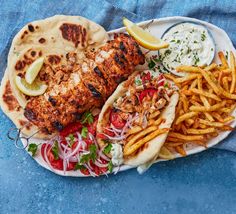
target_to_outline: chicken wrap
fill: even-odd
[[[113,165],[119,165],[124,164],[134,166],[138,166],[147,162],[158,156],[160,150],[165,141],[175,116],[175,108],[178,101],[179,95],[175,86],[172,82],[167,81],[163,75],[152,71],[147,70],[145,71],[137,71],[126,81],[120,84],[114,93],[106,102],[99,116],[97,127],[97,138],[100,148],[112,147],[109,155],[112,159]]]

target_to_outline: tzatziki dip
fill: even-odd
[[[185,22],[186,23],[181,23],[173,26],[163,35],[162,39],[169,43],[169,47],[165,49],[160,50],[160,58],[164,67],[169,71],[180,76],[184,76],[184,73],[176,72],[175,68],[181,65],[200,66],[209,65],[212,61],[214,57],[215,53],[215,45],[212,37],[204,26],[198,24]]]

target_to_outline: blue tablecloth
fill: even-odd
[[[66,178],[60,177],[49,172],[38,166],[24,151],[16,149],[6,136],[7,130],[13,125],[1,111],[0,114],[0,213],[135,213],[236,213],[236,157],[235,153],[214,150],[210,150],[184,159],[180,159],[155,165],[145,175],[139,176],[134,169],[108,178],[103,177],[96,179],[90,178],[86,179]],[[226,30],[235,45],[236,43],[236,2],[231,0],[216,1],[212,0],[156,0],[108,0],[77,0],[35,0],[31,1],[23,0],[0,0],[0,27],[1,31],[0,38],[0,77],[2,77],[6,64],[7,53],[13,36],[22,26],[28,22],[58,14],[77,15],[84,16],[97,22],[109,30],[122,26],[121,17],[124,16],[136,22],[148,19],[176,15],[189,16],[211,22]],[[217,147],[236,152],[235,133],[234,133]]]

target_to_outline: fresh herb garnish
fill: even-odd
[[[28,151],[32,153],[32,156],[35,156],[36,153],[38,148],[38,145],[34,143],[30,143],[28,147]]]
[[[109,154],[112,148],[112,144],[110,143],[104,148],[103,153],[105,154]]]
[[[150,60],[148,64],[148,68],[151,69],[153,69],[155,66],[156,65],[154,61],[152,60]]]
[[[91,112],[88,111],[83,114],[81,123],[83,124],[88,123],[88,124],[92,124],[94,120],[93,116]]]
[[[195,39],[194,43],[197,44],[198,43]]]
[[[226,51],[226,56],[225,56],[228,61],[228,51]]]
[[[69,136],[69,143],[70,141],[69,146],[70,147],[72,147],[75,142],[75,139],[73,134],[69,134],[68,138]]]
[[[177,40],[176,43],[179,44],[180,42],[180,40]]]
[[[74,165],[74,170],[83,170],[87,168],[79,163],[76,163],[75,167]]]
[[[170,51],[169,49],[165,51],[164,55],[166,56],[171,54],[171,49]]]
[[[169,42],[175,42],[177,40],[172,40]]]
[[[82,127],[81,134],[81,135],[83,138],[87,138],[88,130],[88,128],[86,127]]]
[[[97,157],[97,152],[96,154],[97,148],[94,144],[91,144],[89,147],[89,149],[90,153],[88,154],[83,155],[80,160],[80,164],[82,164],[86,163],[91,160],[92,160],[94,163]]]
[[[110,173],[113,171],[113,165],[111,160],[108,164],[108,169]]]
[[[194,58],[195,60],[194,65],[196,66],[199,62],[200,60],[197,54],[194,54]]]
[[[80,163],[82,164],[87,163],[90,159],[90,154],[87,154],[83,155],[80,159]]]
[[[191,50],[188,46],[187,53],[188,55],[191,51]]]
[[[202,33],[201,36],[201,41],[205,41],[206,37],[205,33]]]
[[[55,140],[54,145],[52,148],[52,152],[56,161],[57,160],[59,159],[59,152],[58,141],[56,141]]]
[[[162,61],[161,57],[157,58],[153,58],[153,60],[157,63],[161,63]]]
[[[164,86],[164,88],[168,88],[168,83],[165,83]]]
[[[139,79],[135,79],[135,85],[140,86],[142,83],[143,82]]]

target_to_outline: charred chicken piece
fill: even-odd
[[[24,114],[27,119],[44,131],[48,133],[63,129],[68,124],[75,121],[81,114],[93,107],[101,107],[105,101],[113,92],[119,83],[126,79],[134,70],[136,66],[145,62],[145,58],[138,45],[133,38],[125,34],[119,34],[114,37],[114,40],[109,41],[103,46],[85,59],[82,64],[75,63],[74,67],[70,72],[70,77],[67,81],[63,81],[58,84],[55,83],[54,87],[49,89],[46,94],[36,97],[31,97],[25,108]]]

